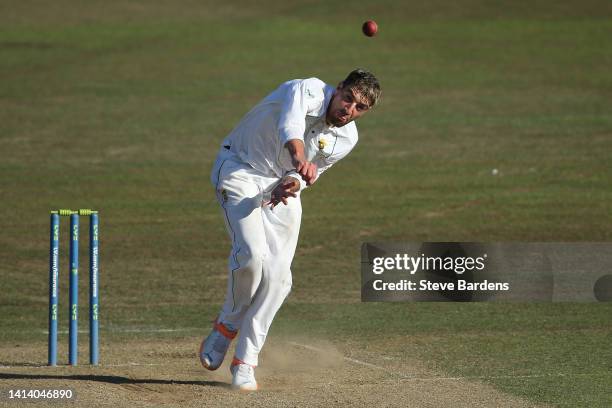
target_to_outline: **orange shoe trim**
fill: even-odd
[[[232,331],[227,328],[224,324],[217,321],[215,321],[214,325],[214,329],[218,331],[225,337],[228,339],[232,340],[236,337],[237,333],[237,331]]]
[[[251,365],[235,357],[234,356],[231,365],[231,366],[240,365],[238,364],[243,364],[250,365],[252,367],[257,367],[253,365]]]

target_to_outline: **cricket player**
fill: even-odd
[[[232,244],[225,301],[209,335],[201,344],[199,354],[202,365],[209,370],[215,370],[221,365],[232,340],[237,337],[235,353],[230,369],[233,376],[232,388],[243,390],[257,390],[257,383],[254,374],[259,355],[274,317],[290,291],[292,280],[290,268],[297,244],[301,218],[300,194],[335,163],[346,156],[357,143],[358,133],[354,121],[368,112],[377,102],[381,93],[378,81],[372,73],[357,68],[336,86],[329,85],[316,78],[290,80],[284,83],[258,103],[239,123],[223,141],[212,171],[211,177]]]

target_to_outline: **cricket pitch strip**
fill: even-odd
[[[44,348],[32,345],[5,347],[0,351],[0,386],[2,406],[21,406],[23,401],[8,398],[8,390],[35,389],[71,389],[74,393],[74,398],[70,405],[76,407],[121,406],[144,407],[161,405],[175,407],[228,406],[262,407],[273,406],[352,406],[471,407],[479,406],[524,407],[541,406],[515,396],[508,395],[477,379],[454,378],[429,370],[420,362],[380,355],[371,351],[357,351],[349,346],[344,350],[328,342],[311,339],[270,339],[262,353],[256,375],[261,390],[253,393],[236,392],[230,389],[229,357],[218,370],[211,372],[201,367],[196,353],[201,338],[191,336],[177,339],[141,341],[132,340],[110,347],[101,346],[103,358],[99,367],[61,365],[57,367],[44,367]],[[36,406],[57,406],[57,401],[36,400]],[[60,348],[60,356],[65,355],[64,350]],[[39,357],[37,361],[32,361],[33,356]]]

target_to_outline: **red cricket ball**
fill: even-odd
[[[362,30],[365,35],[369,37],[375,36],[378,30],[378,26],[376,22],[372,20],[369,20],[364,22],[362,26]]]

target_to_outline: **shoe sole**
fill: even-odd
[[[252,386],[241,386],[233,385],[230,387],[234,390],[244,392],[257,391],[258,389],[258,385]]]

